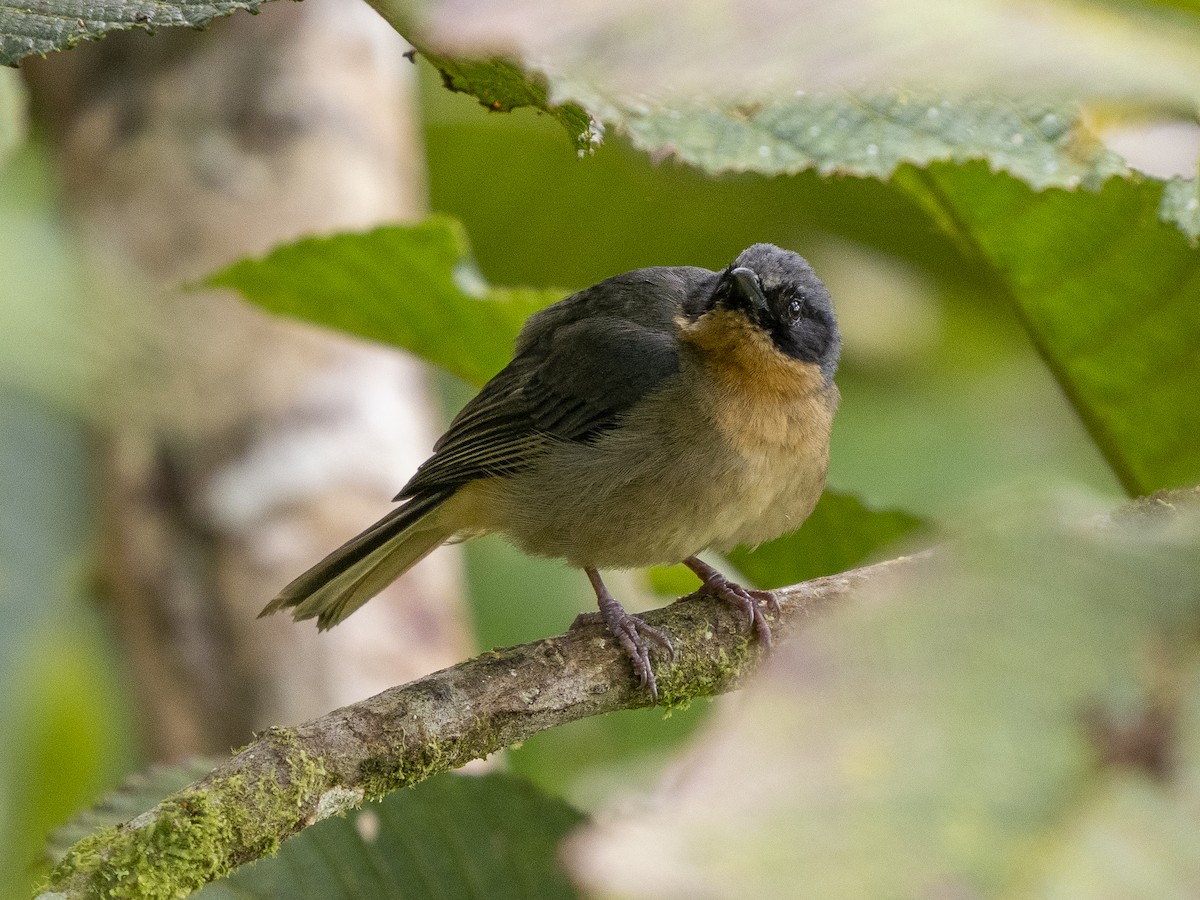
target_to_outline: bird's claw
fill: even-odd
[[[742,609],[747,616],[748,623],[755,632],[766,649],[772,649],[772,636],[769,623],[764,612],[764,606],[775,607],[770,611],[776,615],[778,611],[777,603],[772,604],[769,600],[760,601],[760,596],[766,592],[750,591],[721,577],[721,581],[710,581],[705,583],[699,592],[722,600]]]
[[[611,595],[594,569],[586,569],[596,591],[599,611],[579,614],[571,625],[572,629],[592,624],[604,623],[620,647],[630,660],[641,688],[648,689],[654,703],[658,703],[659,693],[651,661],[651,643],[656,643],[668,652],[670,659],[674,661],[676,651],[668,633],[628,613]]]
[[[650,643],[656,643],[665,648],[673,660],[675,652],[672,642],[666,632],[648,624],[622,610],[622,614],[608,619],[607,623],[616,640],[631,661],[640,686],[648,690],[653,701],[657,703],[659,696],[657,684],[650,658]]]
[[[772,648],[772,636],[769,623],[764,608],[774,617],[778,617],[780,610],[777,598],[770,591],[749,590],[731,581],[718,571],[699,560],[694,558],[686,563],[702,578],[702,585],[692,596],[710,596],[732,604],[745,612],[749,624],[767,650]]]

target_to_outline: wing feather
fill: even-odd
[[[587,442],[618,424],[626,411],[679,370],[677,324],[688,295],[717,276],[706,270],[681,267],[639,270],[609,280],[547,308],[530,318],[517,341],[518,355],[466,405],[434,447],[434,452],[397,496],[398,500],[433,491],[452,490],[474,479],[514,474],[528,468],[555,441]]]

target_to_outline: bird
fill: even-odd
[[[673,656],[670,635],[627,612],[603,584],[600,569],[634,569],[682,562],[701,578],[699,593],[721,598],[743,609],[755,634],[769,647],[771,631],[762,607],[778,612],[770,594],[745,589],[699,558],[701,552],[758,544],[799,528],[812,511],[826,483],[832,422],[841,397],[835,381],[842,343],[830,293],[802,255],[759,242],[742,251],[720,272],[694,266],[655,266],[615,275],[530,315],[518,335],[512,360],[461,410],[395,499],[399,506],[285,586],[259,616],[290,608],[296,620],[316,618],[321,631],[339,623],[441,544],[498,532],[526,554],[562,559],[585,572],[596,594],[598,611],[580,618],[603,621],[629,659],[640,687],[658,700],[652,645]]]

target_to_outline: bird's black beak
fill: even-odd
[[[768,308],[767,300],[761,286],[761,281],[755,272],[745,267],[738,267],[731,270],[728,274],[730,281],[731,299],[740,300],[748,310],[764,314]]]

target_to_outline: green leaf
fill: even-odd
[[[991,171],[1010,174],[1037,190],[1051,187],[1099,189],[1113,176],[1135,179],[1121,157],[1106,148],[1084,125],[1079,110],[1070,104],[1029,98],[1016,100],[994,97],[943,99],[910,92],[881,91],[871,94],[806,95],[732,104],[686,102],[669,106],[644,103],[617,106],[593,97],[604,118],[626,131],[635,146],[658,158],[669,155],[709,173],[753,172],[765,175],[795,174],[812,169],[824,176],[843,175],[889,179],[906,163],[923,169],[933,162],[986,162]],[[1191,239],[1200,235],[1200,191],[1195,180],[1175,179],[1168,183],[1158,212],[1162,219],[1176,224]]]
[[[68,49],[84,40],[97,39],[111,31],[141,28],[151,32],[160,27],[183,26],[202,28],[215,19],[243,9],[256,14],[263,0],[119,0],[103,4],[85,0],[35,0],[31,4],[0,0],[0,65],[14,65],[26,57]]]
[[[481,385],[510,361],[515,336],[528,315],[564,296],[562,291],[486,288],[470,262],[466,237],[456,221],[434,216],[419,225],[384,227],[365,233],[306,239],[276,248],[263,259],[243,259],[204,280],[209,286],[234,288],[265,309],[409,350],[475,384]]]
[[[925,205],[970,253],[987,264],[1018,310],[1027,331],[1126,490],[1133,494],[1196,483],[1200,478],[1200,308],[1200,251],[1175,226],[1162,222],[1163,183],[1148,178],[1110,179],[1100,191],[1032,190],[1014,178],[988,172],[983,165],[934,165],[926,170],[902,169],[897,182]]]
[[[759,588],[771,589],[841,572],[863,563],[883,548],[914,532],[924,524],[921,519],[898,509],[873,510],[866,506],[854,495],[826,490],[811,515],[798,530],[752,549],[739,548],[728,554],[729,561]]]
[[[941,0],[881,0],[868,12],[832,2],[811,3],[802,18],[780,20],[767,0],[741,3],[725,28],[706,16],[678,16],[668,8],[619,3],[602,17],[584,8],[562,9],[551,20],[526,6],[469,1],[434,9],[419,25],[392,12],[397,28],[440,52],[431,57],[449,87],[474,93],[488,107],[526,101],[543,109],[573,111],[568,131],[584,149],[594,120],[616,128],[657,159],[670,155],[710,172],[749,171],[773,175],[805,171],[887,178],[900,164],[981,159],[1036,186],[1098,186],[1109,175],[1127,172],[1122,160],[1080,126],[1079,102],[1130,102],[1175,118],[1194,104],[1194,85],[1200,77],[1200,20],[1135,3],[1102,12],[1060,2],[1045,16],[1033,20],[1008,2],[964,0],[949,17]],[[455,64],[505,46],[518,62]],[[758,20],[774,22],[768,31],[738,25]]]
[[[607,118],[626,130],[635,146],[657,156],[668,153],[707,172],[752,171],[767,175],[792,174],[811,169],[825,175],[851,175],[887,179],[904,162],[923,165],[936,161],[986,160],[993,169],[1009,172],[1035,187],[1085,185],[1097,188],[1108,176],[1127,172],[1123,161],[1080,128],[1076,111],[1069,106],[1036,100],[1013,101],[996,98],[945,99],[906,92],[882,91],[872,94],[807,95],[736,104],[695,103],[666,106],[645,104],[609,106]]]
[[[806,3],[801,14],[783,16],[774,0],[709,3],[703,6],[610,0],[600,12],[594,4],[567,4],[547,16],[542,6],[516,0],[459,0],[430,5],[421,30],[432,45],[466,55],[503,48],[552,75],[552,99],[575,99],[589,106],[589,98],[573,84],[632,107],[704,96],[754,100],[795,92],[869,92],[882,88],[935,92],[940,97],[987,95],[1076,97],[1087,100],[1120,100],[1192,109],[1200,73],[1200,17],[1176,13],[1143,1],[1083,2],[1043,0],[1036,15],[1014,0],[874,0],[869,5],[820,0]]]
[[[444,775],[337,818],[324,820],[284,843],[277,855],[238,869],[228,879],[211,884],[195,895],[206,900],[245,898],[293,898],[297,900],[357,900],[364,897],[497,898],[570,898],[576,896],[557,860],[558,843],[584,819],[580,812],[511,776],[495,774],[480,777]]]
[[[581,156],[593,152],[602,140],[603,129],[579,104],[571,102],[556,104],[549,102],[547,80],[536,73],[526,74],[516,63],[500,58],[478,59],[459,59],[421,49],[421,54],[438,70],[447,89],[473,96],[486,108],[494,112],[509,112],[516,108],[530,107],[548,114],[561,124]]]
[[[570,101],[550,102],[548,80],[541,74],[527,69],[518,63],[489,51],[476,55],[439,52],[437,48],[420,39],[420,29],[412,19],[419,9],[405,0],[368,0],[369,4],[438,71],[446,89],[475,97],[481,105],[493,112],[509,112],[518,108],[528,107],[549,115],[564,128],[580,156],[590,154],[602,141],[603,127],[578,104]]]

